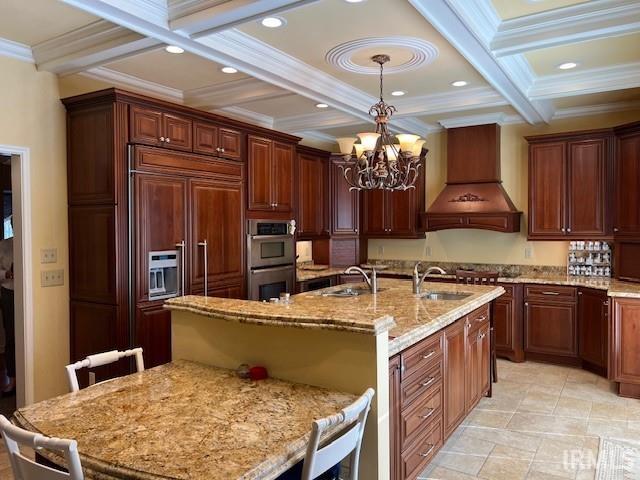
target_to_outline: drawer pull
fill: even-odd
[[[419,456],[424,457],[428,457],[431,453],[435,447],[435,444],[428,444],[429,448],[430,447],[428,451],[424,453],[420,453]]]
[[[433,383],[436,379],[435,377],[430,377],[428,380],[428,381],[421,383],[422,387],[427,387]]]
[[[476,319],[477,322],[481,322],[487,319],[487,317],[485,316],[483,316]]]
[[[435,355],[436,351],[435,350],[431,350],[427,355],[423,355],[422,358],[423,359],[425,360],[428,359],[434,355]]]
[[[557,296],[561,294],[557,292],[543,291],[544,292],[540,292],[544,295],[552,295]]]
[[[419,418],[425,420],[429,418],[434,414],[435,410],[434,408],[430,408],[429,411],[430,412],[425,415],[420,415]]]

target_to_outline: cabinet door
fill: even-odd
[[[329,235],[326,227],[328,206],[327,189],[327,162],[322,158],[300,153],[298,159],[298,237],[309,237]]]
[[[171,341],[171,311],[165,310],[161,304],[145,307],[140,307],[136,308],[135,340],[136,346],[143,347],[143,356],[146,369],[167,363],[172,360]]]
[[[534,353],[549,354],[573,357],[577,357],[576,305],[572,303],[553,303],[540,300],[526,300],[524,312],[525,340],[525,351]]]
[[[210,289],[209,296],[213,297],[226,298],[241,299],[245,298],[243,284],[236,284],[232,285]]]
[[[445,438],[447,438],[463,420],[466,414],[465,375],[466,358],[465,323],[466,319],[461,319],[456,322],[445,329],[445,343],[444,356],[445,360],[444,369],[444,422]]]
[[[189,184],[190,196],[190,243],[189,247],[191,263],[190,268],[190,283],[192,293],[204,291],[205,265],[205,247],[199,243],[207,242],[207,259],[206,269],[209,289],[213,289],[221,282],[243,277],[245,261],[244,248],[245,243],[243,225],[243,215],[244,207],[242,182],[207,180],[191,180]]]
[[[218,139],[218,127],[214,125],[201,122],[194,122],[193,130],[194,132],[194,144],[193,148],[194,152],[211,155],[217,155],[219,146]]]
[[[183,179],[154,175],[137,174],[135,188],[135,212],[136,244],[137,286],[137,298],[139,302],[148,301],[148,270],[149,252],[155,251],[176,250],[176,244],[186,240],[187,225],[186,212],[186,183]]]
[[[250,136],[248,140],[248,208],[251,210],[272,210],[272,179],[273,175],[272,156],[272,141],[257,137]]]
[[[386,213],[386,205],[388,193],[384,190],[370,190],[363,193],[363,234],[369,236],[388,236],[388,227]]]
[[[574,142],[568,144],[568,173],[567,234],[576,235],[601,236],[607,234],[605,215],[606,200],[607,156],[608,141],[603,139]]]
[[[611,379],[618,382],[634,384],[640,384],[640,303],[639,299],[613,297],[611,332],[610,357]]]
[[[276,142],[273,143],[273,168],[272,187],[274,207],[276,211],[285,212],[291,212],[293,209],[293,201],[294,159],[294,150],[293,145]]]
[[[130,142],[155,146],[162,146],[161,136],[163,138],[162,112],[137,106],[131,106],[130,113]]]
[[[479,384],[480,388],[478,401],[489,391],[491,379],[490,370],[491,352],[490,326],[488,322],[480,328],[480,334],[478,353],[480,356],[480,360],[478,363],[480,367],[479,376],[480,380]]]
[[[390,480],[405,480],[401,478],[401,444],[400,413],[401,409],[400,394],[400,383],[401,379],[400,368],[400,355],[396,355],[389,360],[389,422],[390,444]]]
[[[192,139],[192,122],[190,119],[173,114],[164,113],[162,118],[163,126],[163,131],[165,139],[164,146],[170,148],[178,150],[191,151],[193,142]]]
[[[391,191],[387,192],[386,208],[387,222],[390,234],[394,236],[410,236],[415,234],[417,230],[416,193],[415,188],[403,191]]]
[[[331,200],[332,222],[331,231],[332,235],[357,235],[359,231],[359,191],[349,191],[349,186],[343,176],[343,172],[340,166],[346,164],[339,160],[332,160],[330,168],[331,188]]]
[[[565,235],[566,171],[566,143],[562,142],[538,144],[530,144],[529,159],[529,237],[556,237]]]
[[[234,160],[242,160],[242,137],[240,132],[225,128],[220,128],[219,133],[219,145],[221,149],[220,156]]]
[[[595,366],[605,369],[607,365],[608,325],[608,299],[606,291],[585,288],[581,288],[578,293],[578,316],[579,354],[581,359]]]
[[[497,298],[494,302],[493,319],[494,323],[495,341],[496,350],[500,353],[503,351],[509,353],[513,352],[516,348],[514,334],[514,300],[510,297],[505,298],[504,294],[502,297]]]
[[[617,140],[616,179],[616,216],[614,232],[616,236],[640,236],[640,132],[632,134],[620,136]]]

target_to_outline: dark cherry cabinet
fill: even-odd
[[[611,235],[611,186],[613,167],[613,144],[612,131],[609,129],[591,132],[546,135],[535,137],[527,137],[529,144],[529,239],[550,240],[576,238],[603,238]]]
[[[444,332],[444,419],[443,423],[445,439],[449,437],[466,416],[466,377],[465,373],[466,365],[466,319],[461,319],[446,328]]]
[[[602,375],[606,376],[608,357],[608,311],[609,301],[606,290],[602,290],[580,287],[578,291],[578,352],[584,367]]]
[[[256,211],[273,211],[289,213],[293,210],[294,150],[293,145],[287,144],[269,139],[250,135],[248,139],[248,209]]]
[[[358,236],[359,232],[360,216],[360,193],[357,191],[352,191],[343,176],[343,171],[341,167],[346,165],[341,156],[330,160],[330,180],[331,218],[331,236]]]
[[[297,186],[296,196],[298,200],[297,212],[298,239],[310,239],[329,236],[330,209],[329,192],[329,165],[328,156],[322,151],[300,146],[298,147]]]
[[[238,131],[199,121],[195,121],[193,126],[194,138],[193,152],[198,153],[217,156],[234,160],[242,160],[242,134]]]
[[[520,362],[524,361],[522,318],[522,294],[523,290],[522,285],[516,284],[500,284],[505,290],[505,294],[495,300],[493,307],[493,321],[494,325],[496,354],[501,357],[505,357],[515,362]]]
[[[171,362],[171,312],[163,308],[161,303],[155,302],[154,304],[140,305],[136,308],[135,324],[134,331],[135,344],[143,348],[145,365],[145,369]]]
[[[482,397],[489,390],[489,348],[490,350],[489,325],[487,321],[480,327],[474,328],[467,326],[466,343],[465,394],[465,404],[466,412],[470,412],[475,407]]]
[[[423,166],[416,182],[415,187],[404,191],[373,190],[363,192],[362,203],[362,235],[370,238],[418,238],[424,230],[422,223],[421,216],[425,209],[424,174]]]
[[[612,304],[610,310],[612,317],[610,325],[609,360],[609,379],[619,383],[619,394],[625,396],[640,398],[640,300],[635,298],[611,297]]]
[[[191,119],[173,113],[169,113],[161,110],[137,105],[132,105],[130,109],[130,122],[131,126],[130,139],[131,143],[136,143],[153,146],[160,146],[180,150],[191,151],[193,143],[192,125],[193,123]]]
[[[578,348],[576,294],[576,289],[572,287],[564,287],[549,285],[525,285],[524,320],[524,349],[527,354],[542,355],[549,355],[553,357],[566,357],[578,360]]]
[[[616,151],[615,182],[615,206],[616,213],[614,225],[614,232],[616,239],[625,237],[640,238],[640,121],[636,123],[616,128]]]
[[[401,449],[400,418],[401,404],[400,399],[401,377],[401,365],[400,354],[393,356],[389,361],[389,409],[390,413],[389,418],[390,446],[390,480],[401,480]]]

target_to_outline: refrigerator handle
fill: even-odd
[[[198,243],[198,246],[202,246],[204,249],[204,297],[208,296],[208,244],[206,239],[201,242]]]
[[[185,241],[183,240],[180,242],[175,244],[176,247],[180,249],[180,253],[181,257],[180,264],[181,288],[181,296],[186,295],[185,286]]]

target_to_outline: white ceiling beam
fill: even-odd
[[[237,119],[249,123],[267,128],[273,128],[274,122],[274,118],[270,116],[249,110],[241,107],[232,106],[222,108],[209,110],[214,113],[216,113]]]
[[[234,105],[239,105],[255,101],[277,98],[294,95],[293,93],[278,87],[254,78],[247,78],[219,84],[212,85],[185,91],[185,102],[196,108],[219,108]]]
[[[157,40],[143,36],[130,30],[104,20],[100,20],[33,46],[33,51],[38,69],[48,71],[62,75],[75,73],[109,63],[157,48],[160,44]]]
[[[350,115],[340,111],[336,110],[332,111],[295,115],[283,117],[276,119],[274,123],[274,128],[281,130],[293,132],[313,130],[321,130],[345,126],[356,125],[365,123],[361,118]]]
[[[496,14],[489,7],[486,0],[471,2],[467,0],[409,0],[414,7],[468,60],[493,88],[498,91],[529,123],[548,122],[553,114],[549,103],[532,101],[527,96],[526,91],[528,86],[523,80],[522,64],[500,64],[489,50],[488,46],[499,24]]]
[[[318,1],[319,0],[230,0],[222,3],[202,1],[197,2],[203,8],[193,11],[197,8],[192,0],[184,2],[171,2],[170,7],[171,18],[168,24],[171,30],[188,35],[193,38],[225,30],[245,22],[272,15]],[[180,3],[187,3],[190,12],[178,17],[181,8]]]
[[[640,3],[636,0],[597,0],[537,13],[503,21],[491,42],[491,50],[498,57],[523,53],[531,50],[542,49],[572,43],[627,34],[640,31]]]
[[[609,91],[640,87],[640,62],[609,67],[604,67],[572,72],[566,72],[540,77],[534,83],[529,92],[529,96],[533,99],[545,100],[579,95],[583,95]]]
[[[508,105],[507,101],[491,87],[472,87],[454,91],[424,95],[420,96],[404,97],[400,99],[394,99],[392,103],[397,107],[398,111],[396,117],[429,115],[449,112],[453,112]]]

